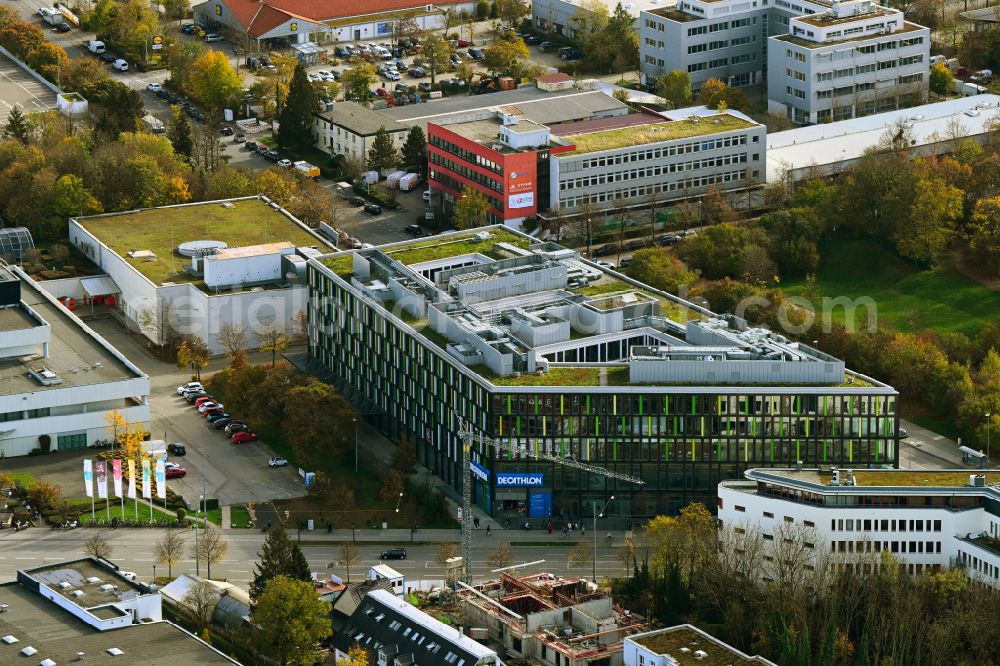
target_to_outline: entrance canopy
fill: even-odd
[[[121,290],[110,276],[104,275],[101,276],[81,278],[80,283],[85,293],[90,297],[114,295],[120,294]]]

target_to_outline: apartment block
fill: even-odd
[[[640,22],[640,58],[647,81],[674,69],[689,72],[695,92],[710,77],[718,78],[733,86],[748,86],[766,81],[770,110],[786,114],[796,124],[822,123],[865,116],[924,103],[927,96],[930,40],[929,29],[906,21],[901,11],[866,0],[791,2],[787,0],[754,0],[750,2],[685,0],[676,5],[643,12]]]
[[[718,514],[720,524],[738,530],[756,529],[767,543],[779,543],[783,537],[807,538],[805,545],[819,556],[829,554],[838,566],[857,566],[863,555],[889,551],[908,573],[916,575],[961,566],[972,577],[992,586],[1000,586],[1000,475],[997,471],[876,469],[836,467],[830,470],[810,469],[749,469],[742,481],[724,481],[719,485]],[[861,565],[871,567],[870,560]]]

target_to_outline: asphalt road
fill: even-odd
[[[55,531],[43,528],[31,528],[22,532],[0,531],[0,581],[16,578],[16,570],[83,556],[83,543],[95,533],[101,533],[113,547],[111,560],[124,570],[136,572],[142,580],[152,580],[154,560],[152,553],[154,544],[165,531],[160,529],[102,530],[83,528],[67,531]],[[266,536],[255,530],[226,530],[225,535],[229,545],[226,557],[212,568],[212,578],[223,578],[244,587],[251,581],[257,554]],[[545,560],[544,564],[533,565],[532,570],[543,570],[570,576],[589,576],[592,568],[589,562],[582,566],[570,566],[567,562],[568,546],[532,545],[513,546],[515,564]],[[408,559],[386,562],[410,579],[443,579],[445,570],[434,561],[437,543],[419,545],[404,542],[391,544],[406,547]],[[490,538],[479,532],[473,542],[473,570],[477,579],[486,576],[494,567],[487,560],[491,551],[502,541],[522,539],[522,532],[495,532]],[[305,540],[303,550],[312,571],[346,577],[346,569],[336,564],[338,544],[330,543],[312,545]],[[353,581],[363,577],[369,566],[380,563],[379,554],[390,545],[359,542],[360,563],[350,571]],[[608,547],[599,539],[597,570],[599,576],[621,575],[624,570],[613,549]],[[189,556],[173,568],[174,575],[195,572],[195,562]],[[195,538],[194,531],[183,532],[183,538],[193,547]],[[157,564],[157,576],[166,575],[166,566]],[[456,531],[450,539],[457,542],[460,537]],[[201,562],[201,574],[206,574]]]

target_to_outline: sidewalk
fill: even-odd
[[[303,530],[301,534],[301,541],[313,543],[326,543],[352,541],[364,544],[404,545],[410,543],[415,544],[432,545],[448,541],[459,543],[461,539],[460,529],[420,529],[412,538],[409,529],[390,529],[382,530],[360,529],[335,529],[330,533],[320,527],[311,532]],[[592,531],[588,528],[585,534],[579,530],[571,532],[566,538],[562,537],[560,530],[556,529],[550,535],[543,529],[534,529],[527,531],[516,529],[493,529],[487,538],[485,527],[473,531],[473,540],[479,548],[483,540],[505,541],[524,545],[573,547],[581,538],[592,539]],[[614,545],[620,545],[629,532],[601,530],[599,525],[598,534],[599,545],[604,546],[607,533],[614,535]],[[299,539],[298,531],[292,528],[289,532],[291,538]]]

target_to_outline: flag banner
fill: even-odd
[[[106,499],[108,497],[107,476],[107,465],[105,461],[99,460],[95,464],[97,484],[97,489],[98,497]]]
[[[129,482],[128,495],[129,498],[136,499],[137,495],[136,490],[136,471],[135,462],[132,458],[127,461],[128,465]]]
[[[112,464],[114,487],[114,495],[119,498],[123,497],[122,486],[122,460],[117,458],[112,460]]]
[[[147,499],[151,498],[150,460],[146,459],[142,459],[142,496]]]
[[[156,462],[155,474],[156,478],[157,494],[158,498],[166,500],[166,488],[165,465],[165,461],[159,458]]]
[[[93,497],[93,479],[92,460],[86,458],[83,462],[83,470],[85,487],[86,497]]]

